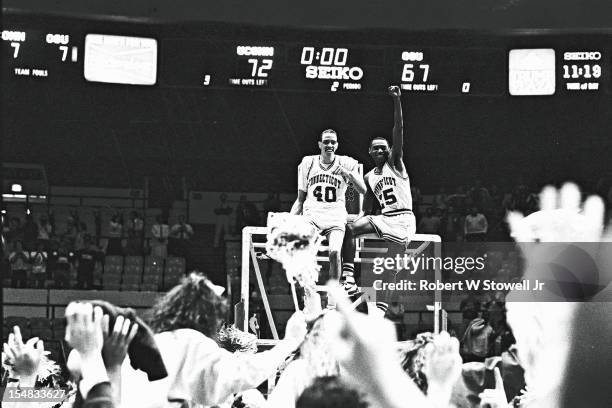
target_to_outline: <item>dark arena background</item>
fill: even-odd
[[[66,304],[77,299],[102,299],[134,309],[146,319],[153,304],[191,270],[203,271],[216,285],[223,286],[231,307],[224,318],[257,335],[263,349],[282,336],[295,305],[282,267],[264,256],[263,237],[254,238],[254,253],[244,246],[243,227],[264,227],[269,213],[289,211],[297,195],[297,167],[303,156],[320,154],[317,144],[322,130],[332,128],[338,133],[338,154],[351,156],[363,164],[364,173],[374,167],[367,150],[372,137],[392,138],[393,106],[386,88],[400,85],[404,119],[404,160],[409,174],[418,233],[437,235],[452,249],[466,241],[465,220],[475,206],[488,222],[479,253],[487,253],[487,271],[497,276],[519,276],[523,264],[511,241],[505,215],[511,209],[528,214],[538,209],[538,194],[544,185],[574,181],[585,194],[599,194],[608,206],[612,200],[612,25],[612,5],[604,1],[536,0],[478,1],[367,1],[293,2],[182,1],[77,1],[7,0],[2,3],[2,245],[3,341],[18,324],[25,338],[42,337],[52,357],[64,370],[70,347],[64,339]],[[420,302],[395,302],[387,312],[401,341],[442,326],[461,340],[475,318],[494,315],[505,324],[504,301],[481,294],[452,293]],[[500,354],[510,341],[500,334],[486,357]],[[322,276],[327,276],[328,262],[322,262]],[[244,267],[251,278],[244,284]]]

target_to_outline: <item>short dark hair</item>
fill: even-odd
[[[182,279],[180,283],[172,289],[153,306],[149,322],[152,329],[156,332],[169,331],[186,328],[193,329],[202,333],[210,338],[214,338],[226,314],[228,306],[226,300],[215,293],[211,287],[211,283],[204,274],[194,271]]]
[[[381,140],[387,142],[388,146],[389,144],[389,143],[387,139],[383,137],[374,137],[370,142],[370,147],[371,147],[373,143],[377,140]]]
[[[354,389],[348,387],[347,385],[340,381],[338,377],[331,376],[329,377],[322,377],[316,378],[312,384],[304,390],[296,402],[296,408],[343,408],[347,407],[356,408],[367,408],[368,404],[360,394],[359,392]]]
[[[330,128],[331,129],[326,129],[322,131],[320,135],[319,140],[322,141],[323,135],[330,133],[333,133],[337,138],[337,132],[334,130]]]

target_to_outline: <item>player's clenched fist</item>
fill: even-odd
[[[397,97],[401,96],[401,92],[400,87],[396,85],[391,85],[393,86],[389,86],[388,91],[389,95],[394,96],[392,97]]]

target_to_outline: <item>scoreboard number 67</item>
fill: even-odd
[[[405,63],[403,66],[401,81],[404,82],[413,82],[415,77],[414,64],[410,63]],[[427,82],[429,71],[429,64],[419,64],[417,68],[423,71],[422,82]]]

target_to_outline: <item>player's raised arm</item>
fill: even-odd
[[[394,121],[392,146],[391,157],[390,156],[391,162],[400,173],[404,173],[405,169],[403,162],[403,118],[401,102],[401,92],[399,86],[393,85],[388,88],[388,93],[392,96],[394,105]]]

